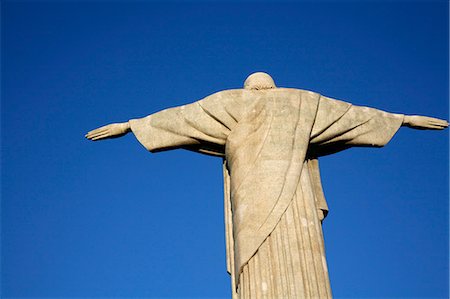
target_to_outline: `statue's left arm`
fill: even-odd
[[[223,155],[226,139],[232,128],[236,125],[241,113],[240,109],[239,92],[231,90],[216,93],[196,102],[189,104],[160,111],[143,118],[130,120],[127,122],[110,124],[91,131],[85,136],[89,139],[93,141],[123,136],[129,132],[132,132],[143,146],[151,152],[155,152],[178,148],[182,148],[219,156]]]
[[[417,129],[426,129],[437,130],[446,128],[448,125],[447,121],[435,118],[422,116],[411,116],[386,112],[376,109],[367,107],[355,106],[345,102],[324,97],[321,97],[319,103],[314,125],[312,129],[310,144],[310,150],[316,155],[320,156],[334,153],[350,147],[381,147],[388,143],[401,126],[405,126]]]

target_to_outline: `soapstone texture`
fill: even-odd
[[[321,186],[318,158],[355,146],[376,147],[384,146],[402,125],[425,129],[443,129],[448,125],[446,121],[424,117],[389,113],[372,108],[356,106],[346,102],[329,98],[314,92],[290,88],[277,88],[269,74],[255,73],[247,78],[242,89],[225,90],[211,95],[194,103],[164,110],[140,119],[133,119],[126,123],[109,125],[90,132],[86,138],[97,140],[125,134],[131,130],[142,145],[151,152],[181,148],[196,152],[217,156],[223,159],[225,217],[227,256],[227,269],[231,276],[233,298],[332,298],[327,267],[322,229],[322,221],[329,211]]]

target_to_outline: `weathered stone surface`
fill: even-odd
[[[244,89],[225,90],[188,105],[167,109],[140,119],[133,119],[128,122],[108,125],[92,131],[85,136],[89,139],[96,140],[120,136],[132,131],[145,148],[152,152],[181,148],[224,158],[225,212],[227,251],[227,268],[232,277],[233,298],[331,298],[321,224],[328,211],[321,184],[318,162],[320,156],[331,154],[355,146],[380,147],[387,143],[402,125],[420,129],[442,129],[448,126],[448,122],[434,118],[387,113],[376,109],[356,106],[309,91],[287,88],[277,88],[272,78],[265,73],[255,73],[248,77],[244,84]]]

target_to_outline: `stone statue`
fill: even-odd
[[[223,90],[194,103],[164,110],[140,119],[133,119],[127,122],[107,125],[89,132],[86,137],[92,141],[117,137],[133,132],[138,140],[151,152],[181,148],[223,158],[227,260],[227,269],[231,276],[233,298],[332,298],[326,263],[321,223],[329,211],[322,190],[317,157],[334,153],[352,147],[382,147],[389,141],[401,126],[419,129],[441,130],[448,126],[447,121],[429,117],[394,114],[367,107],[362,107],[326,97],[314,92],[290,88],[277,88],[269,74],[255,73],[246,78],[243,89]]]

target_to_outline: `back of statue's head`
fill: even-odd
[[[248,76],[244,83],[244,88],[246,89],[255,90],[272,89],[276,88],[274,81],[271,76],[266,73],[261,72],[257,72]]]

